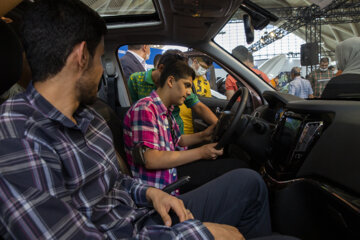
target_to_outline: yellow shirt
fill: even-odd
[[[204,76],[198,76],[200,77],[196,77],[193,81],[194,87],[197,95],[205,97],[211,97],[210,82],[203,77]],[[184,104],[180,106],[180,115],[183,121],[184,125],[184,134],[190,134],[194,133],[193,125],[192,112],[191,108],[187,108]]]

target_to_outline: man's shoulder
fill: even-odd
[[[143,72],[136,72],[131,74],[129,79],[132,81],[144,81],[145,77],[146,71],[141,71]]]
[[[236,82],[236,79],[232,76],[229,74],[226,76],[226,82]]]
[[[300,79],[305,82],[310,84],[310,80],[303,78]]]
[[[321,70],[320,69],[316,69],[314,70],[309,74],[314,74],[312,75],[316,74],[320,74],[321,72]]]
[[[44,118],[43,114],[33,107],[25,98],[24,94],[20,94],[14,98],[8,100],[1,105],[0,106],[0,140],[8,138],[21,138],[24,136],[25,132],[29,125],[34,124],[41,124],[41,122]]]
[[[296,80],[292,80],[289,84],[289,86],[293,86],[293,87],[297,85],[298,85],[298,83],[299,81],[295,79]]]
[[[120,61],[124,61],[127,60],[131,58],[131,59],[136,57],[131,54],[132,53],[126,52],[120,59]]]
[[[185,104],[186,105],[189,107],[192,107],[190,106],[188,105],[193,105],[197,103],[198,101],[199,103],[199,99],[198,96],[194,93],[192,91],[190,95],[186,97]]]

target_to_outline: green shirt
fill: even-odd
[[[151,92],[156,89],[156,87],[152,79],[152,74],[153,68],[145,72],[140,72],[134,73],[129,77],[128,82],[128,87],[132,101],[133,103],[142,98],[149,96]],[[180,110],[178,106],[175,106],[172,113],[176,121],[179,126],[181,134],[185,133],[184,132],[184,127],[183,122],[180,116]],[[191,95],[187,97],[184,103],[189,109],[199,102],[198,96],[191,92]]]

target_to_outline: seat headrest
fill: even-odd
[[[20,79],[22,71],[23,58],[22,57],[22,47],[19,39],[15,32],[11,28],[8,24],[1,20],[0,21],[0,81],[0,94],[2,94],[6,91]]]

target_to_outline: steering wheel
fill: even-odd
[[[213,142],[218,142],[215,148],[220,149],[226,145],[230,143],[232,136],[236,129],[238,121],[239,121],[245,109],[249,93],[248,89],[244,87],[240,87],[231,98],[225,108],[223,112],[221,112],[219,120],[215,128],[213,135]],[[241,99],[235,113],[232,113],[231,110],[236,101],[241,95]]]

